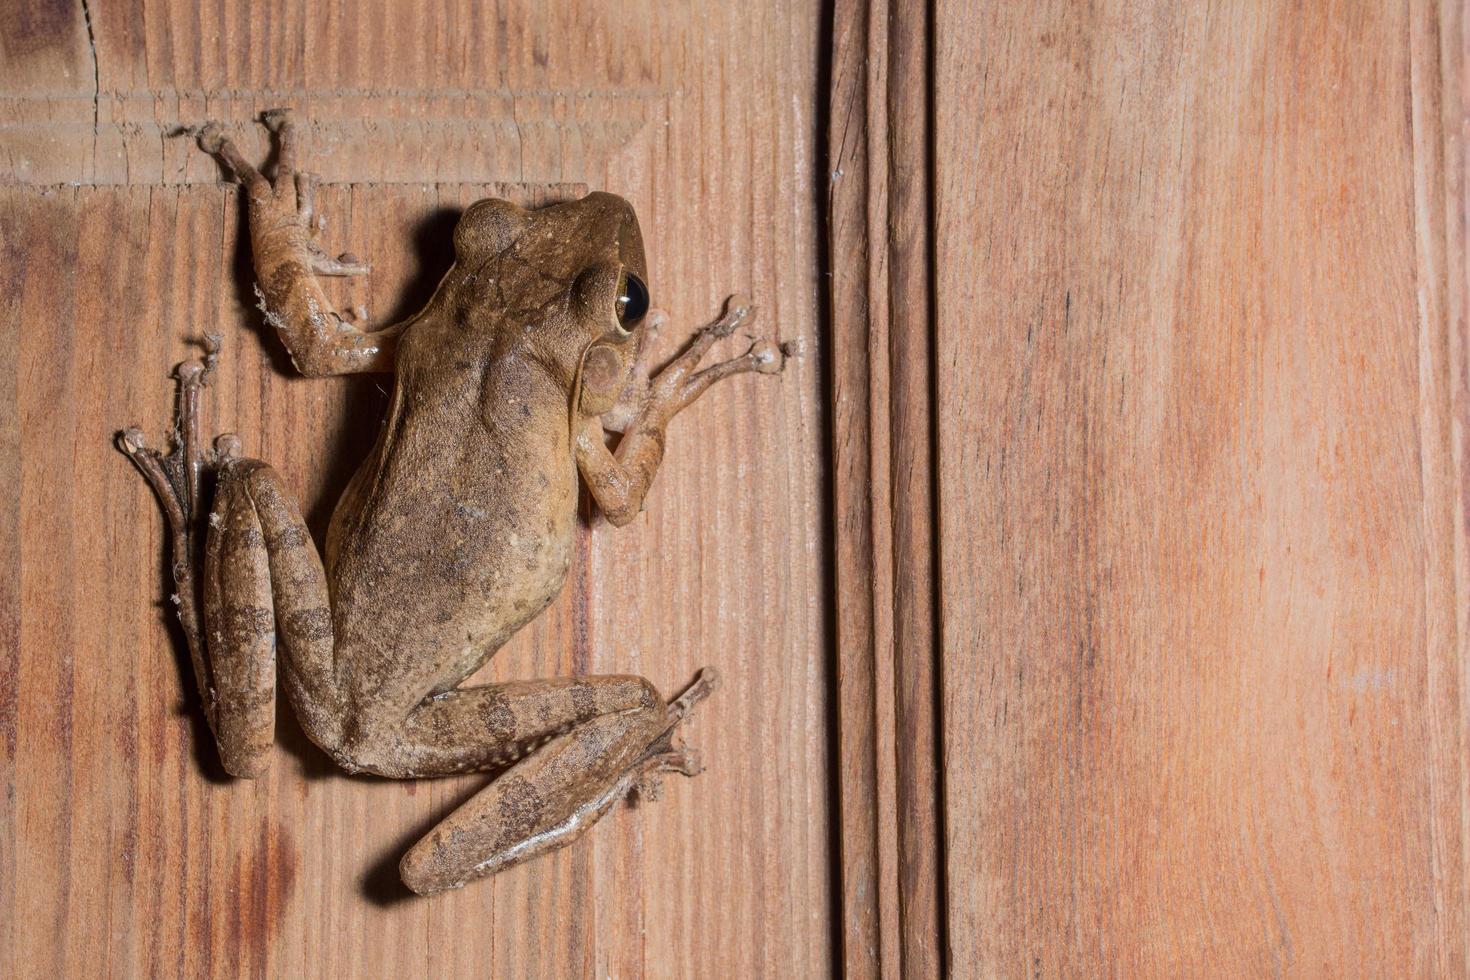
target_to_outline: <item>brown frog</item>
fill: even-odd
[[[699,369],[713,343],[751,320],[755,309],[735,297],[720,320],[696,333],[683,352],[650,378],[647,353],[660,316],[650,311],[639,223],[627,201],[605,192],[533,211],[491,198],[468,207],[454,231],[455,261],[425,309],[400,324],[368,333],[333,309],[316,277],[367,272],[350,254],[331,259],[316,245],[315,178],[294,168],[298,139],[288,110],[263,117],[280,142],[275,181],[261,175],[213,123],[199,132],[200,145],[231,168],[247,192],[254,264],[263,311],[304,375],[394,371],[394,392],[376,444],[343,494],[331,520],[323,563],[288,491],[269,464],[242,456],[238,437],[223,434],[207,449],[200,439],[199,394],[216,363],[217,338],[204,359],[181,363],[177,445],[166,455],[147,447],[138,428],[125,429],[119,442],[153,485],[171,526],[178,605],[207,715],[227,771],[250,778],[264,771],[273,742],[277,674],[307,735],[346,770],[406,779],[493,769],[504,771],[409,850],[399,866],[405,884],[423,895],[453,888],[570,843],[646,778],[662,770],[694,774],[693,754],[674,741],[674,729],[715,682],[708,668],[672,702],[638,676],[565,677],[476,686],[460,685],[558,594],[568,571],[578,508],[578,475],[609,522],[623,526],[637,514],[661,461],[668,422],[716,381],[746,372],[779,373],[792,350],[762,339],[741,356]],[[622,431],[613,453],[605,429]]]

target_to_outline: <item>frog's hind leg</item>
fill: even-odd
[[[210,680],[215,694],[214,729],[225,769],[238,776],[256,776],[265,769],[274,740],[277,649],[282,653],[282,676],[295,713],[309,737],[330,751],[337,745],[337,690],[332,673],[333,631],[325,575],[319,556],[293,500],[285,492],[275,471],[262,461],[231,455],[223,460],[205,547],[203,597]]]
[[[672,743],[673,728],[714,688],[714,673],[706,670],[682,696],[667,705],[658,698],[592,717],[550,738],[446,818],[404,856],[399,868],[405,884],[419,894],[433,894],[457,887],[572,843],[648,776],[661,770],[693,775],[699,770],[692,753]],[[626,678],[585,678],[581,682],[624,682]]]
[[[216,739],[224,768],[233,775],[251,777],[265,770],[274,736],[276,642],[279,635],[286,648],[287,682],[303,724],[311,734],[313,697],[296,697],[298,689],[314,695],[329,672],[332,639],[321,563],[293,504],[280,488],[274,472],[262,462],[239,457],[239,438],[229,434],[218,436],[212,450],[204,448],[200,435],[199,395],[214,366],[219,342],[211,338],[205,360],[181,363],[175,372],[179,382],[178,417],[173,450],[165,454],[148,446],[140,429],[125,429],[118,442],[152,485],[170,525],[176,606],[185,635],[207,721]],[[205,520],[205,495],[213,481],[213,507]]]
[[[200,435],[199,406],[201,389],[207,384],[217,362],[219,338],[210,334],[205,341],[206,357],[180,363],[173,372],[178,382],[177,411],[172,450],[164,454],[148,445],[140,427],[130,427],[119,433],[118,446],[142,472],[157,496],[169,526],[171,542],[171,566],[176,590],[172,598],[183,630],[208,721],[215,727],[215,701],[204,634],[200,571],[202,562],[200,546],[204,537],[203,476],[217,464],[218,454],[205,448]]]

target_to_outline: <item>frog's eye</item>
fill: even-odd
[[[637,275],[624,269],[619,277],[615,310],[619,326],[627,332],[643,320],[649,309],[649,295],[646,286]]]

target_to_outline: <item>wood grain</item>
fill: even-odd
[[[816,976],[830,969],[824,558],[814,173],[818,6],[765,3],[723,10],[640,2],[601,11],[559,4],[450,3],[91,5],[91,40],[80,6],[51,4],[4,14],[0,139],[8,160],[0,197],[3,421],[4,656],[0,658],[0,920],[0,975],[75,975]],[[161,518],[143,483],[110,444],[114,429],[135,421],[161,436],[171,405],[167,371],[204,329],[226,334],[224,371],[205,402],[211,425],[240,432],[248,449],[282,470],[317,533],[376,428],[386,385],[373,379],[295,379],[253,309],[237,191],[173,129],[214,116],[237,128],[251,153],[265,148],[251,116],[285,101],[309,118],[332,243],[375,262],[368,283],[338,283],[335,296],[385,321],[424,299],[443,269],[455,210],[490,192],[534,202],[600,186],[631,198],[644,224],[656,300],[692,329],[738,287],[758,297],[766,330],[805,341],[809,354],[776,383],[737,383],[711,394],[678,424],[646,514],[625,531],[587,526],[572,581],[557,605],[497,657],[486,676],[510,678],[579,671],[638,671],[672,691],[701,664],[716,664],[727,682],[689,733],[710,767],[697,781],[668,781],[662,801],[615,812],[580,845],[438,900],[412,900],[396,883],[396,855],[483,780],[395,783],[342,775],[282,716],[280,752],[268,777],[248,783],[219,776],[166,605]]]
[[[963,976],[1464,976],[1467,971],[1467,624],[1463,25],[1458,3],[1398,2],[1216,5],[1132,2],[938,5],[935,38],[939,458],[950,963]]]
[[[944,929],[935,665],[938,652],[934,584],[933,333],[929,115],[930,5],[844,2],[835,6],[828,152],[832,327],[834,518],[838,666],[837,705],[837,806],[845,976],[938,977],[943,969]]]

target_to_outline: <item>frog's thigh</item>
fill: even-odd
[[[420,894],[431,894],[459,886],[573,842],[629,790],[642,771],[638,761],[667,727],[667,714],[662,703],[656,708],[636,708],[595,718],[557,736],[508,771],[446,818],[404,856],[399,869],[406,885]]]
[[[664,716],[664,702],[650,682],[634,675],[602,675],[519,681],[452,690],[425,700],[404,719],[385,727],[392,733],[374,741],[378,743],[363,754],[358,765],[384,775],[411,778],[498,768],[513,763],[540,744],[594,718],[636,709]]]
[[[315,741],[329,748],[336,742],[335,686],[331,677],[332,630],[325,579],[320,560],[293,501],[285,494],[273,469],[255,459],[232,460],[222,471],[206,541],[204,581],[204,618],[216,736],[225,768],[234,775],[256,776],[265,768],[274,735],[276,650],[281,650],[288,692],[305,730]]]
[[[253,777],[265,770],[274,736],[275,700],[275,626],[268,561],[260,521],[244,490],[243,481],[225,475],[220,484],[207,538],[204,577],[204,617],[208,664],[207,692],[212,703],[209,712],[224,768],[233,775]]]

